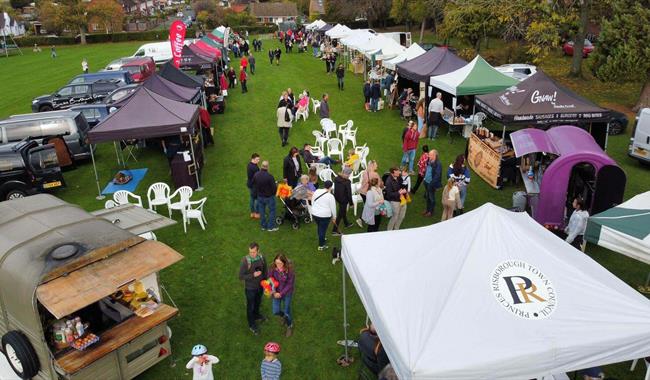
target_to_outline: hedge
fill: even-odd
[[[163,30],[151,30],[140,32],[123,32],[108,34],[86,34],[86,40],[88,44],[97,43],[114,42],[137,41],[166,40],[168,36],[167,32]],[[80,37],[65,36],[61,37],[29,36],[15,38],[16,43],[21,47],[28,47],[32,46],[36,43],[42,46],[57,45],[68,45],[80,43]],[[196,31],[192,28],[188,28],[186,34],[189,38],[193,38]]]

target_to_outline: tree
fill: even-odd
[[[411,3],[415,2],[412,0],[393,0],[390,12],[390,16],[398,23],[402,23],[406,24],[408,30],[411,31],[411,24],[414,20],[411,11],[413,7]]]
[[[497,31],[499,23],[498,24],[497,16],[490,7],[486,6],[488,2],[479,0],[460,0],[453,2],[447,3],[444,9],[444,21],[439,29],[440,35],[447,39],[455,37],[468,41],[474,48],[477,53],[480,51],[481,39]]]
[[[37,10],[38,18],[42,24],[45,29],[50,33],[54,34],[59,35],[63,32],[65,25],[63,18],[64,9],[59,4],[55,4],[51,1],[46,0],[39,3]]]
[[[592,55],[592,70],[599,79],[607,81],[632,81],[644,83],[639,99],[633,110],[637,111],[641,108],[650,107],[650,1],[614,0],[611,3],[611,18],[602,21],[600,34],[597,47]]]
[[[444,8],[444,0],[410,0],[408,4],[408,12],[413,21],[420,21],[420,30],[419,43],[422,43],[424,32],[427,22],[429,19],[433,20],[434,28]]]
[[[580,77],[582,74],[582,63],[584,43],[586,36],[589,19],[589,10],[592,2],[588,0],[579,0],[580,6],[580,20],[574,40],[574,46],[571,70],[570,73],[573,76]]]
[[[326,18],[341,21],[339,22],[353,21],[357,18],[366,18],[369,28],[373,27],[377,21],[388,17],[391,6],[391,0],[357,0],[352,2],[348,0],[330,0],[326,2]]]
[[[124,18],[124,12],[121,6],[114,0],[92,0],[88,5],[87,9],[88,13],[88,17],[103,24],[107,34],[111,32],[121,30],[122,23]]]
[[[80,35],[80,40],[81,44],[86,44],[86,37],[88,21],[88,14],[86,6],[83,0],[60,0],[59,3],[63,10],[62,20],[67,27],[72,30],[78,30]]]

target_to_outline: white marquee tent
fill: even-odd
[[[406,61],[410,60],[421,55],[425,53],[426,51],[416,43],[413,43],[411,46],[400,54],[393,58],[388,60],[384,60],[382,64],[385,67],[392,70],[395,70],[397,64]]]
[[[352,33],[346,37],[341,39],[340,42],[344,45],[351,49],[358,50],[363,46],[367,45],[369,41],[375,37],[375,34],[372,33],[365,29],[361,29],[357,30],[351,30]]]
[[[316,30],[326,25],[327,23],[319,19],[305,26],[306,30]]]
[[[337,24],[331,29],[325,32],[326,35],[333,39],[338,39],[343,38],[351,34],[352,30],[346,26],[345,25]]]
[[[347,235],[342,237],[342,259],[360,298],[375,327],[394,368],[401,380],[420,379],[529,379],[643,357],[650,355],[650,301],[588,257],[552,234],[524,213],[514,213],[486,203],[478,209],[447,221],[426,227],[393,231]]]
[[[376,55],[376,59],[380,59],[382,60],[389,59],[395,57],[400,54],[407,49],[391,38],[385,36],[381,34],[377,34],[374,39],[371,40],[367,46],[363,46],[361,50],[363,51],[364,55],[369,58],[373,55]]]

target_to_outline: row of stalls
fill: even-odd
[[[144,81],[142,85],[126,96],[111,104],[111,113],[88,133],[89,143],[113,142],[118,164],[126,168],[129,157],[134,158],[134,151],[148,144],[160,145],[169,162],[175,187],[188,186],[198,190],[201,186],[200,176],[203,165],[203,148],[206,142],[211,140],[209,117],[200,117],[200,113],[222,113],[225,108],[225,101],[222,93],[224,69],[226,64],[227,51],[225,47],[229,38],[229,28],[219,27],[193,43],[183,46],[179,67],[170,61],[161,66],[160,70]],[[102,193],[93,153],[92,157],[99,198]]]

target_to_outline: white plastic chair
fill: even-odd
[[[187,203],[189,203],[193,192],[192,188],[188,186],[182,186],[175,191],[168,199],[167,205],[170,219],[172,216],[172,211],[177,210],[182,212]],[[178,202],[172,202],[176,197],[180,198]]]
[[[323,135],[328,138],[332,137],[329,135],[336,135],[337,133],[337,127],[335,123],[330,119],[324,118],[326,119],[322,119],[320,123],[323,131]]]
[[[352,128],[354,124],[355,123],[351,120],[348,120],[347,122],[343,124],[338,126],[338,133],[337,131],[338,137],[342,139],[342,137],[341,135],[345,132],[343,131],[348,130]]]
[[[303,120],[306,121],[309,116],[309,110],[307,105],[306,107],[301,110],[299,107],[296,113],[296,121],[298,121],[302,115]]]
[[[337,138],[332,138],[334,139],[329,139],[327,142],[327,153],[329,157],[338,156],[339,156],[341,161],[343,161],[343,144],[341,140]]]
[[[351,190],[353,195],[358,193],[361,187],[361,177],[363,173],[363,171],[358,173],[350,175],[351,186]]]
[[[317,111],[318,110],[319,110],[321,105],[320,101],[316,100],[313,98],[311,98],[313,107],[313,111],[315,115]]]
[[[326,170],[324,169],[329,169],[331,168],[327,165],[323,163],[313,163],[309,165],[311,169],[311,167],[315,167],[316,169],[316,174],[319,175],[321,171]]]
[[[355,216],[357,216],[357,205],[361,203],[361,204],[363,203],[363,199],[360,194],[353,194],[352,198],[353,200],[353,211]]]
[[[148,188],[147,195],[149,210],[155,210],[157,206],[163,205],[167,205],[170,194],[170,187],[166,183],[158,182],[153,184]]]
[[[113,194],[113,199],[116,205],[133,204],[143,208],[142,198],[135,194],[125,190],[119,190]],[[134,199],[134,201],[130,201],[129,197]]]
[[[204,205],[207,199],[207,196],[197,201],[191,201],[186,203],[186,207],[183,210],[183,220],[184,232],[187,233],[187,225],[189,225],[191,219],[197,219],[202,229],[205,230],[205,225],[207,225],[207,221],[204,215],[203,210]]]
[[[333,183],[333,179],[336,175],[334,171],[333,170],[329,168],[324,168],[326,169],[321,170],[319,174],[318,175],[321,180],[321,181],[325,182],[326,181],[332,181]]]
[[[314,147],[317,147],[322,151],[326,142],[327,142],[328,138],[324,136],[322,132],[315,130],[312,133],[316,140],[315,141]]]
[[[481,127],[482,125],[482,123],[486,118],[487,117],[485,113],[481,112],[477,112],[477,113],[473,115],[472,122],[476,127]]]
[[[116,202],[112,200],[106,200],[105,205],[104,204],[105,209],[109,209],[113,208],[117,206]]]
[[[369,154],[369,148],[367,147],[363,149],[359,155],[360,157],[359,162],[360,160],[360,165],[365,171],[367,168],[367,158]]]
[[[343,145],[346,146],[348,141],[352,142],[353,148],[356,148],[356,137],[357,129],[344,129],[342,133],[341,138],[343,142]]]
[[[355,146],[355,148],[354,149],[356,154],[360,155],[365,148],[367,147],[367,143],[362,144],[364,145],[359,146]]]

